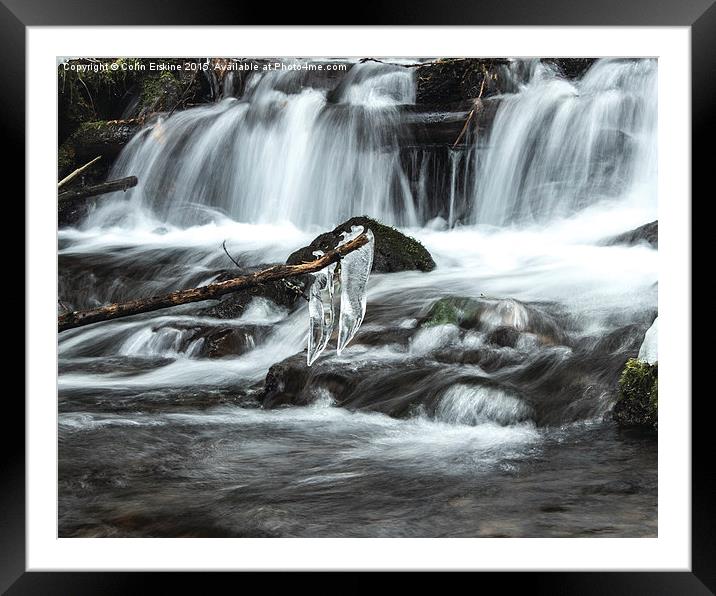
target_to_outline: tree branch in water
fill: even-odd
[[[196,288],[186,289],[163,295],[108,305],[93,309],[66,313],[58,317],[58,332],[98,322],[154,311],[179,305],[213,299],[223,295],[269,282],[285,279],[319,271],[327,266],[340,260],[345,256],[368,243],[368,236],[362,232],[359,236],[310,262],[293,265],[278,265],[250,274]]]

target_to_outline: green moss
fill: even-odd
[[[421,326],[426,327],[448,324],[452,324],[462,326],[473,327],[477,325],[482,307],[481,302],[468,297],[448,296],[439,299],[432,304],[424,320],[422,321]]]
[[[148,77],[142,82],[141,102],[140,113],[143,112],[147,113],[151,112],[171,110],[179,100],[182,90],[182,85],[178,78],[170,71],[163,71],[158,76]]]
[[[658,362],[652,365],[636,359],[629,359],[626,364],[619,379],[619,395],[613,411],[615,420],[622,426],[637,426],[656,429],[658,425]]]
[[[343,227],[349,229],[353,225],[362,225],[372,231],[376,239],[380,244],[380,251],[394,259],[411,262],[411,268],[429,272],[435,268],[435,263],[430,254],[418,240],[406,235],[392,227],[381,223],[366,216],[349,220]]]
[[[309,262],[314,259],[313,252],[317,250],[326,251],[334,249],[340,240],[342,232],[349,232],[353,226],[360,226],[373,232],[375,239],[375,250],[372,271],[381,273],[385,273],[414,270],[423,271],[432,271],[436,265],[427,249],[417,240],[408,236],[393,228],[366,216],[352,218],[331,231],[320,235],[308,246],[302,248],[291,254],[287,260],[287,264],[293,264]]]
[[[65,143],[58,149],[58,177],[61,177],[67,174],[75,168],[76,157],[74,147],[69,143]]]

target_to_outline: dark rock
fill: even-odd
[[[246,306],[255,298],[266,298],[278,306],[290,310],[296,307],[303,299],[302,295],[306,290],[308,282],[308,276],[297,276],[286,282],[281,280],[270,282],[257,286],[225,295],[216,303],[211,306],[200,311],[201,315],[224,319],[233,319],[242,315]],[[214,281],[219,282],[241,275],[247,274],[266,268],[270,265],[261,265],[254,268],[227,270],[218,275]]]
[[[606,245],[636,245],[642,243],[646,243],[655,248],[658,248],[658,220],[652,222],[610,238],[603,242]]]
[[[597,59],[598,58],[542,58],[541,61],[556,67],[559,72],[565,77],[571,79],[581,78]]]
[[[613,410],[613,417],[620,426],[650,428],[657,429],[658,425],[658,364],[651,364],[634,359],[630,359],[626,364],[619,380],[619,396]]]
[[[467,297],[455,296],[448,296],[439,299],[433,302],[429,310],[421,322],[421,327],[427,327],[447,324],[451,324],[468,328],[477,328],[479,325],[479,318],[483,308],[483,303],[479,300]]]
[[[465,100],[477,99],[482,88],[482,99],[504,92],[508,88],[509,82],[506,68],[509,61],[499,58],[449,58],[427,63],[416,68],[417,87],[416,92],[416,104],[439,105],[443,106]]]
[[[500,102],[500,98],[487,98],[480,101],[466,100],[454,104],[437,107],[420,105],[406,105],[400,107],[400,125],[396,131],[399,145],[402,150],[425,150],[431,147],[439,146],[464,149],[473,145],[474,139],[470,133],[460,137],[464,127],[468,123],[468,133],[478,130],[489,130],[496,115]],[[459,137],[461,141],[456,145]]]
[[[263,397],[261,401],[264,407],[271,408],[289,404],[302,405],[300,399],[311,372],[306,363],[306,357],[305,353],[299,353],[271,366],[266,377]]]
[[[566,343],[567,338],[562,328],[563,326],[555,317],[539,308],[512,299],[476,298],[460,296],[445,296],[432,303],[427,313],[420,322],[420,327],[426,327],[445,324],[453,324],[465,329],[479,330],[490,332],[502,327],[509,327],[518,332],[526,332],[535,334],[541,345],[558,345]],[[502,330],[496,337],[496,341],[512,341]],[[515,323],[516,319],[522,320],[518,329]]]
[[[638,353],[649,325],[646,321],[622,326],[600,337],[586,337],[577,342],[574,349],[581,352],[602,355],[617,353],[621,353],[631,357],[636,357]]]
[[[58,140],[61,145],[81,124],[89,122],[133,119],[156,111],[171,111],[176,105],[180,110],[187,104],[204,102],[213,99],[211,85],[201,71],[197,76],[191,69],[184,68],[189,63],[197,63],[195,58],[150,59],[146,58],[108,58],[99,60],[75,59],[58,66]],[[177,70],[159,70],[153,67],[160,63],[181,68]]]
[[[372,346],[376,347],[394,344],[400,345],[404,347],[408,346],[410,339],[415,330],[414,329],[392,328],[387,329],[373,330],[359,329],[351,344]]]
[[[513,327],[505,326],[499,326],[488,334],[487,339],[488,342],[498,346],[515,348],[515,347],[520,336],[520,332]]]
[[[319,250],[326,252],[335,248],[341,239],[341,232],[350,232],[352,226],[361,226],[372,231],[375,237],[375,252],[372,271],[379,273],[395,272],[411,270],[430,271],[435,268],[435,263],[430,254],[420,242],[403,234],[394,228],[382,224],[366,216],[351,218],[331,231],[320,235],[308,246],[300,249],[291,254],[285,262],[290,265],[314,260],[313,252]]]
[[[74,132],[59,148],[58,159],[58,177],[62,177],[98,156],[103,157],[94,167],[86,172],[84,182],[89,183],[104,181],[105,176],[112,161],[135,134],[141,129],[142,125],[139,121],[92,121],[82,123]],[[78,184],[82,181],[78,179],[74,182]],[[63,189],[68,190],[71,186]]]
[[[231,327],[221,327],[216,329],[212,329],[204,338],[205,342],[203,352],[207,356],[211,358],[234,357],[247,352],[255,347],[256,341],[256,334],[254,330],[245,328]]]
[[[510,350],[487,348],[478,348],[471,350],[443,350],[435,353],[434,356],[437,361],[450,364],[479,365],[481,369],[488,373],[494,372],[502,368],[521,363],[524,359],[524,355],[514,350]]]

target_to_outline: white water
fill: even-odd
[[[79,228],[60,231],[61,256],[88,262],[98,260],[120,270],[131,265],[141,268],[133,282],[143,293],[155,293],[191,283],[208,283],[217,269],[230,265],[219,249],[221,242],[247,266],[280,261],[316,234],[351,216],[365,212],[389,223],[402,223],[427,246],[438,264],[435,272],[395,274],[370,278],[368,303],[401,294],[419,305],[444,292],[560,302],[581,315],[584,329],[599,330],[611,315],[656,307],[657,253],[645,247],[599,246],[601,239],[645,223],[656,216],[656,61],[603,60],[594,65],[580,82],[566,82],[544,65],[533,65],[531,79],[517,94],[504,97],[488,141],[477,139],[476,163],[454,156],[442,199],[449,226],[455,224],[455,167],[476,168],[474,225],[445,229],[440,226],[416,227],[426,197],[413,197],[400,164],[396,128],[400,124],[398,105],[416,101],[413,70],[373,63],[354,65],[333,91],[306,87],[287,93],[295,73],[275,72],[250,81],[244,98],[180,112],[138,134],[118,159],[114,175],[138,175],[140,185],[123,196],[106,200]],[[265,322],[274,326],[265,345],[228,363],[194,359],[190,347],[177,348],[182,330],[126,320],[101,326],[101,335],[117,333],[117,354],[158,355],[161,351],[185,357],[183,363],[113,381],[114,375],[62,375],[61,385],[168,384],[228,382],[238,377],[259,380],[270,364],[301,350],[305,337],[305,312]],[[82,277],[77,301],[88,305],[119,299],[133,293],[119,282]],[[91,342],[99,327],[64,333],[60,340],[61,354],[77,343]],[[157,263],[156,255],[164,253],[175,266]],[[412,350],[420,351],[421,340],[417,337]]]
[[[602,60],[591,67],[581,80],[573,83],[560,78],[546,65],[537,65],[530,81],[517,94],[504,99],[489,136],[489,147],[483,163],[479,168],[474,198],[476,207],[473,222],[500,225],[546,220],[568,215],[601,201],[613,200],[649,211],[655,216],[657,169],[656,143],[657,123],[657,69],[655,61]]]
[[[325,90],[302,88],[298,94],[283,91],[301,74],[279,71],[268,73],[250,86],[243,100],[227,99],[215,105],[184,111],[158,123],[132,140],[113,168],[113,176],[136,175],[141,183],[131,191],[131,209],[104,210],[89,222],[90,226],[130,220],[150,212],[162,220],[184,225],[202,220],[197,210],[223,211],[237,221],[274,224],[285,220],[301,227],[329,227],[356,214],[371,213],[392,224],[418,224],[406,177],[400,166],[396,140],[399,104],[414,103],[415,93],[412,70],[367,62],[348,71],[335,93],[335,101],[330,101]]]
[[[414,196],[400,159],[397,130],[400,124],[399,105],[416,101],[412,70],[369,63],[354,66],[333,91],[304,87],[288,93],[293,73],[273,73],[252,81],[244,97],[181,112],[139,134],[120,156],[112,175],[137,175],[141,184],[126,195],[108,199],[78,228],[59,231],[61,271],[78,269],[74,280],[61,280],[67,294],[60,297],[81,307],[212,281],[217,270],[231,266],[221,249],[222,240],[244,267],[283,261],[287,255],[346,218],[365,213],[403,227],[426,245],[437,263],[436,271],[372,275],[368,285],[366,329],[413,328],[416,315],[438,296],[452,294],[500,299],[494,324],[524,329],[530,319],[518,301],[557,303],[573,316],[574,333],[600,335],[656,309],[657,252],[645,246],[602,246],[601,241],[656,217],[656,62],[604,60],[596,64],[580,82],[567,82],[540,65],[517,94],[504,97],[491,133],[468,152],[454,153],[443,189],[426,188]],[[256,301],[237,319],[228,322],[180,309],[73,330],[60,335],[60,359],[76,366],[60,375],[60,390],[171,390],[175,388],[243,388],[262,381],[271,365],[305,349],[308,326],[305,306],[292,313]],[[443,350],[471,350],[485,343],[484,333],[463,335],[450,325],[416,331],[408,346],[350,344],[341,355],[322,356],[350,368],[362,362],[385,364],[426,357]],[[452,424],[517,423],[527,407],[503,390],[469,389],[459,382],[445,392],[437,417]],[[250,324],[266,331],[246,341],[254,348],[232,358],[213,359],[202,356],[203,339],[192,339],[196,329],[244,328]],[[474,169],[472,225],[455,226],[459,167]],[[152,366],[113,370],[93,365],[107,358],[162,360]],[[421,228],[436,215],[424,207],[430,192],[442,193],[430,201],[443,205],[444,218]],[[540,343],[536,336],[524,335],[518,348],[528,352]],[[382,305],[386,314],[371,322],[371,305]],[[498,410],[485,409],[488,401]]]
[[[269,410],[239,400],[257,393],[272,365],[303,351],[308,341],[308,306],[301,301],[293,313],[257,297],[232,320],[203,314],[197,304],[70,330],[59,335],[60,388],[61,533],[87,527],[94,533],[112,532],[116,511],[171,518],[170,536],[182,519],[225,529],[231,535],[255,535],[256,529],[280,535],[591,535],[597,532],[652,532],[651,459],[600,431],[583,431],[610,409],[601,376],[625,351],[617,339],[592,362],[591,351],[608,334],[634,323],[649,325],[657,306],[658,252],[646,246],[607,246],[602,241],[656,218],[656,62],[600,61],[578,82],[567,82],[539,64],[517,94],[503,97],[493,127],[468,150],[452,152],[438,185],[428,185],[427,168],[436,165],[416,148],[405,160],[400,148],[401,104],[415,102],[413,70],[370,63],[356,66],[329,88],[297,86],[294,73],[275,73],[251,80],[243,97],[180,112],[138,134],[118,159],[112,175],[137,175],[141,183],[125,195],[106,197],[80,226],[59,231],[60,299],[79,308],[208,283],[231,265],[221,243],[244,268],[284,261],[289,254],[351,216],[366,214],[399,226],[426,245],[437,265],[435,271],[370,274],[363,327],[340,355],[328,348],[310,368],[325,375],[310,386],[311,406]],[[417,327],[435,298],[447,295],[483,298],[482,327],[466,331],[453,324]],[[215,332],[232,332],[246,348],[218,359],[204,352]],[[543,324],[559,311],[568,314],[569,345],[559,344]],[[515,346],[490,347],[488,333],[506,325],[522,332]],[[357,412],[338,406],[347,393],[341,373],[358,378]],[[400,399],[419,405],[399,419],[386,416],[380,406]],[[459,358],[485,349],[500,365],[495,369]],[[378,346],[360,342],[364,330],[385,338]],[[406,163],[420,164],[417,183],[410,181]],[[565,496],[564,513],[545,509]],[[594,487],[603,482],[609,497],[593,497]],[[437,502],[446,510],[421,509]],[[551,429],[534,422],[539,415]]]

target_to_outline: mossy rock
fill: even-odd
[[[459,326],[476,327],[479,323],[480,314],[482,310],[483,306],[481,302],[473,298],[457,296],[448,296],[439,299],[432,304],[426,316],[421,323],[421,327],[429,327],[448,324]]]
[[[353,226],[360,226],[373,232],[375,239],[375,247],[372,271],[382,273],[415,270],[427,272],[433,270],[436,266],[432,257],[425,247],[418,241],[389,226],[380,223],[366,216],[351,218],[331,231],[320,235],[309,245],[296,251],[289,256],[286,263],[290,265],[314,260],[313,252],[319,250],[326,252],[335,248],[341,240],[341,233],[350,231]]]
[[[658,428],[658,363],[652,364],[635,359],[629,359],[626,364],[619,379],[619,396],[613,410],[614,419],[622,426],[629,427]]]
[[[85,122],[129,119],[147,116],[153,112],[170,111],[175,108],[181,109],[187,104],[204,102],[213,99],[213,93],[207,77],[197,75],[195,70],[184,68],[187,63],[196,62],[195,58],[170,58],[161,60],[146,58],[107,58],[102,60],[74,59],[65,64],[58,65],[58,138],[60,145]],[[155,68],[158,61],[177,70],[159,70]],[[87,69],[77,70],[80,66]]]
[[[187,86],[192,84],[192,80],[185,81],[181,72],[162,71],[159,75],[145,78],[142,83],[142,88],[139,105],[136,109],[136,116],[141,118],[153,113],[160,112],[168,112],[174,109],[181,100]]]
[[[141,123],[122,121],[93,121],[80,124],[73,134],[58,148],[58,177],[63,177],[76,168],[99,156],[103,158],[85,174],[91,182],[102,181],[111,163],[141,127]]]

